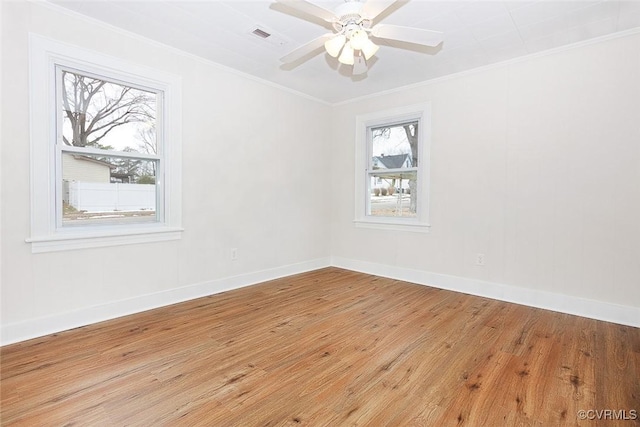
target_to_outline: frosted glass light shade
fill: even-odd
[[[328,40],[324,44],[325,48],[328,54],[333,57],[337,57],[339,54],[346,41],[346,37],[344,34],[340,34]]]
[[[347,65],[353,65],[354,63],[354,51],[349,41],[344,46],[342,53],[338,59],[340,63]]]
[[[369,39],[367,33],[363,30],[356,30],[351,34],[350,41],[351,45],[354,50],[361,50],[365,44]]]
[[[367,38],[367,39],[363,46],[361,50],[366,60],[368,60],[373,56],[374,56],[379,49],[379,46],[378,46],[371,41],[371,40]]]

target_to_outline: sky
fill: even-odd
[[[408,154],[412,152],[404,130],[402,126],[396,126],[391,128],[387,138],[384,136],[375,137],[372,146],[372,156],[391,155],[407,153]]]

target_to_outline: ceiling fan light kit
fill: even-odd
[[[351,45],[354,50],[361,50],[365,44],[369,39],[366,31],[362,29],[359,29],[351,33],[350,40]]]
[[[354,65],[353,61],[354,51],[361,51],[365,59],[368,60],[378,51],[379,47],[369,39],[367,32],[364,28],[342,30],[334,37],[326,41],[324,44],[325,49],[330,56],[334,57],[338,57],[339,62],[346,65]],[[339,55],[342,49],[343,54]]]
[[[350,42],[347,42],[344,46],[342,50],[342,53],[338,59],[340,63],[347,65],[353,65],[354,63],[354,50],[352,47]]]
[[[380,24],[372,26],[375,20],[388,9],[399,0],[371,1],[347,0],[333,11],[321,7],[305,0],[276,0],[279,2],[305,13],[322,19],[332,24],[334,30],[334,34],[329,33],[319,37],[298,48],[281,58],[282,62],[293,62],[301,59],[313,52],[320,46],[324,45],[326,52],[333,57],[337,57],[340,64],[353,65],[353,75],[365,74],[368,70],[366,62],[378,52],[379,48],[369,37],[372,36],[381,39],[388,39],[428,46],[436,46],[442,42],[443,38],[441,32],[401,26]]]
[[[368,60],[376,54],[380,47],[375,44],[369,39],[364,43],[364,44],[361,50],[366,60]]]
[[[326,41],[324,45],[326,50],[329,55],[335,58],[339,55],[342,48],[346,42],[346,35],[342,34],[337,35],[337,36]]]

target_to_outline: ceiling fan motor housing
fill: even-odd
[[[347,1],[336,8],[335,13],[339,20],[333,24],[337,32],[344,32],[348,39],[355,31],[362,29],[367,30],[370,28],[371,21],[361,15],[364,3],[356,0],[351,1]]]
[[[342,21],[347,20],[353,16],[358,19],[362,16],[360,14],[363,7],[363,3],[356,1],[347,1],[335,8],[335,12],[336,16]]]

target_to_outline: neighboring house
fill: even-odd
[[[403,154],[374,156],[372,159],[373,169],[391,169],[412,168],[412,161],[411,154]],[[387,188],[390,186],[394,186],[398,191],[401,187],[403,190],[409,188],[409,180],[405,179],[401,180],[391,178],[371,177],[371,189],[380,188]]]
[[[111,183],[111,171],[116,168],[112,164],[85,156],[69,154],[63,154],[62,159],[63,201],[70,204],[69,187],[69,182],[96,183]]]
[[[386,155],[382,154],[381,156],[373,156],[373,165],[374,169],[388,169],[411,168],[411,154]]]
[[[90,157],[79,155],[64,154],[62,157],[62,177],[63,181],[72,182],[70,181],[100,183],[111,183],[111,171],[116,167],[107,162],[94,159]]]

